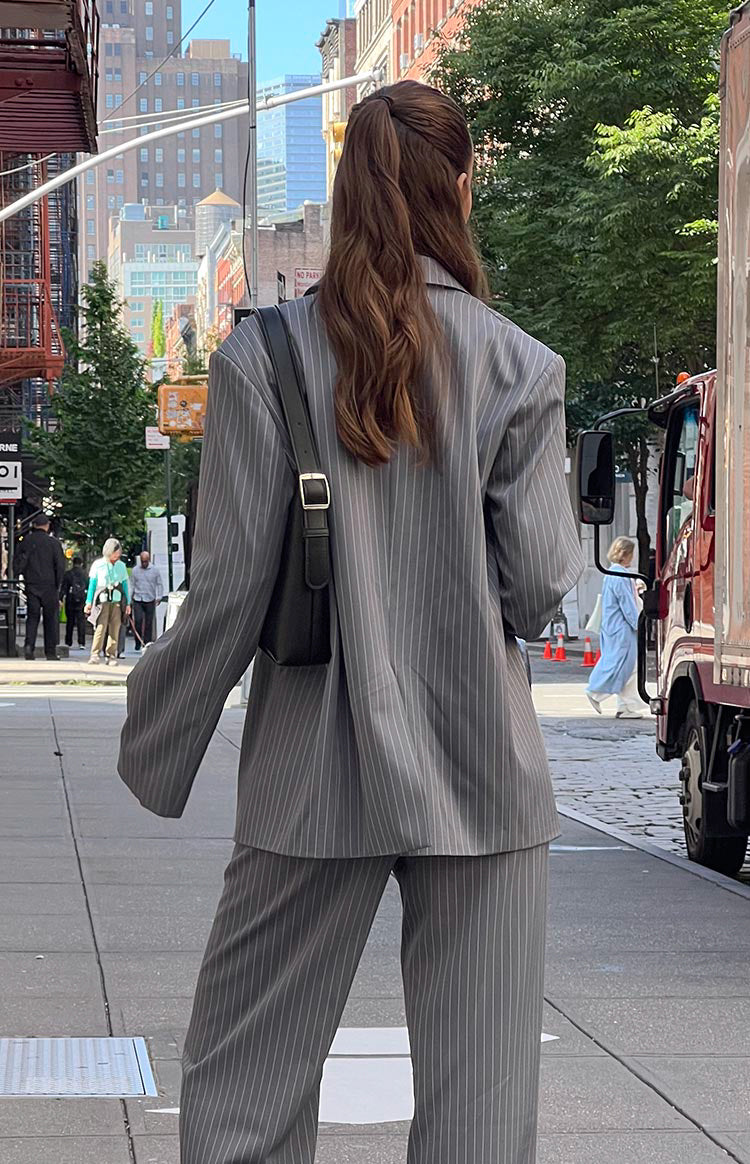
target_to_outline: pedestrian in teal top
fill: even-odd
[[[614,573],[606,576],[602,590],[601,658],[592,672],[586,690],[587,697],[597,712],[601,714],[601,702],[610,695],[616,694],[618,698],[616,714],[618,718],[642,718],[642,704],[638,695],[636,683],[638,604],[634,579],[616,575],[624,574],[631,568],[635,550],[635,543],[627,537],[617,537],[607,553]]]
[[[130,615],[130,594],[127,568],[121,560],[122,546],[116,538],[110,538],[104,544],[101,558],[96,560],[91,567],[85,610],[90,616],[93,609],[96,615],[90,619],[95,625],[90,664],[99,664],[99,655],[106,638],[107,665],[117,665],[117,647],[122,615],[122,604],[124,600],[126,617]]]

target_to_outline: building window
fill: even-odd
[[[199,188],[201,184],[201,178],[199,173],[193,173],[192,183],[194,188]]]
[[[200,152],[200,148],[192,148],[192,160],[194,164],[199,164],[201,155]]]
[[[140,149],[140,158],[141,162],[147,162],[148,160],[149,153],[148,149],[144,147]]]
[[[214,134],[215,138],[220,139],[223,137],[223,127],[220,123],[214,126]]]
[[[186,184],[186,178],[184,172],[178,172],[177,177],[177,184],[179,188],[184,188]]]
[[[87,223],[87,232],[86,230],[87,235],[92,236],[95,234],[95,225],[94,220],[88,218]]]
[[[121,208],[124,204],[124,195],[117,195],[116,202],[117,208]]]
[[[216,164],[221,164],[222,160],[222,149],[218,148],[219,149],[215,149],[214,155],[214,159]]]
[[[160,197],[155,200],[157,201],[156,202],[157,206],[162,206],[166,203],[163,197]]]
[[[194,87],[198,87],[200,83],[200,74],[193,72],[195,73],[191,73],[191,85]]]
[[[158,163],[163,162],[163,148],[157,147],[155,149],[155,161]]]
[[[163,103],[161,98],[155,98],[154,103],[154,111],[158,113],[162,111]]]
[[[147,50],[144,52],[144,56],[146,60],[152,60],[154,55],[152,50]]]
[[[106,14],[110,15],[113,14],[114,9],[113,0],[107,0],[105,7]]]
[[[91,260],[95,258],[96,250],[94,244],[87,244],[87,258]]]
[[[184,72],[177,72],[176,77],[177,82],[177,86],[180,87],[184,86],[185,82],[185,76]]]
[[[193,98],[191,101],[191,107],[196,108],[200,107],[200,99],[198,98]]]
[[[114,56],[122,56],[122,47],[120,43],[114,43]]]
[[[105,45],[105,56],[109,56],[113,55],[113,46],[110,42]]]
[[[174,34],[172,30],[168,30],[166,34],[166,40],[168,45],[174,45]]]
[[[152,0],[145,0],[144,10],[146,15],[150,16],[153,15],[153,4]]]
[[[147,73],[144,71],[139,71],[138,77],[139,79],[139,84],[145,83],[147,78]]]
[[[86,195],[86,206],[87,210],[93,211],[95,208],[95,195]]]
[[[152,26],[146,26],[145,33],[145,38],[147,42],[152,42],[154,38],[154,31]]]
[[[118,93],[114,95],[114,103],[116,108],[119,108],[122,104],[122,94]]]
[[[123,170],[119,169],[116,172],[116,180],[117,184],[122,184],[124,180],[124,175]]]
[[[166,8],[166,18],[168,21],[173,19],[174,16],[173,7],[169,5]]]
[[[156,187],[160,188],[164,188],[164,176],[162,172],[157,172],[155,175],[155,183]]]
[[[192,136],[195,140],[200,138],[200,132],[201,132],[199,128],[196,128],[192,130]]]
[[[127,0],[120,0],[120,15],[128,15],[128,5]]]
[[[162,75],[160,72],[156,72],[153,77],[154,85],[157,86],[162,86]]]
[[[147,172],[142,172],[140,182],[141,188],[148,188],[149,183],[148,174]]]
[[[108,208],[111,210],[115,208],[115,195],[108,195]]]
[[[215,172],[215,187],[218,189],[222,189],[223,185],[223,172]]]
[[[177,101],[177,109],[180,110],[185,108],[185,102],[184,98],[178,98]]]
[[[107,172],[107,182],[114,185],[114,170],[108,169]]]
[[[95,175],[93,169],[88,171],[87,170],[86,179],[86,183],[89,185],[95,185]]]
[[[216,72],[214,75],[214,87],[221,87],[222,81],[222,77],[221,73]]]
[[[107,93],[105,100],[106,107],[109,111],[114,108],[114,98],[112,93]]]
[[[140,98],[139,101],[139,112],[144,113],[148,111],[148,102],[147,98]]]
[[[177,162],[184,164],[186,156],[186,152],[184,148],[179,148],[177,151]]]

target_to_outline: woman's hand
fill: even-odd
[[[84,606],[84,613],[89,614],[91,611],[91,604],[87,602]]]
[[[128,603],[128,605],[126,605],[125,611],[126,617],[129,617],[131,613],[131,607]]]

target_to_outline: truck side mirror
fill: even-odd
[[[615,471],[613,438],[610,432],[597,430],[580,433],[577,445],[577,478],[579,518],[582,524],[593,526],[609,525],[613,522],[615,513]]]

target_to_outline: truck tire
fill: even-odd
[[[740,836],[707,836],[703,811],[702,783],[706,773],[709,759],[705,752],[704,742],[706,735],[698,703],[694,700],[689,705],[685,722],[683,764],[680,776],[683,786],[681,798],[686,845],[689,858],[694,861],[726,875],[733,876],[738,873],[744,862],[748,838]]]

